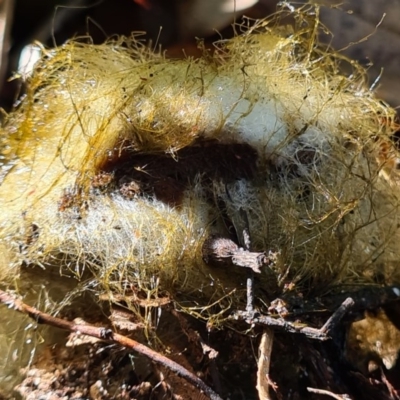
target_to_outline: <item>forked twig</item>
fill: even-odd
[[[222,400],[222,398],[208,386],[203,381],[179,364],[160,354],[152,350],[148,347],[132,339],[114,332],[110,329],[92,326],[87,324],[83,325],[78,324],[52,316],[26,304],[5,291],[0,290],[0,302],[15,310],[27,315],[40,324],[44,324],[66,330],[94,337],[105,341],[117,343],[124,347],[129,348],[145,356],[155,362],[167,368],[183,378],[205,393],[211,400]]]
[[[295,324],[282,319],[278,319],[265,315],[250,313],[246,311],[238,311],[233,314],[234,319],[246,321],[248,324],[263,325],[273,328],[277,328],[290,333],[300,333],[310,338],[324,341],[330,339],[333,330],[344,316],[355,304],[353,298],[347,298],[320,329]]]

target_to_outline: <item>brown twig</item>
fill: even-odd
[[[129,348],[145,356],[155,362],[169,369],[189,382],[205,393],[211,400],[223,400],[220,396],[209,387],[200,379],[189,371],[177,363],[158,353],[152,350],[146,346],[132,339],[114,332],[110,329],[88,325],[82,325],[78,324],[52,316],[26,304],[3,290],[0,290],[0,302],[15,310],[28,315],[38,323],[55,327],[69,331],[83,334],[101,339],[105,341],[117,343],[127,348]]]
[[[340,395],[333,393],[327,390],[318,389],[309,387],[307,387],[308,392],[313,393],[329,396],[337,400],[351,400],[351,398],[350,396],[346,394]]]

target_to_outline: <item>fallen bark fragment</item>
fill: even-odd
[[[212,236],[204,242],[202,251],[204,260],[207,264],[216,265],[234,265],[240,267],[248,268],[257,273],[261,273],[261,267],[272,264],[274,255],[263,252],[252,252],[247,249],[244,249],[240,247],[230,239],[226,238]]]

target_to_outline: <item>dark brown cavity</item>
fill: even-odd
[[[240,179],[251,179],[256,172],[257,154],[252,147],[246,144],[222,144],[216,141],[203,141],[181,150],[172,155],[163,153],[145,154],[124,152],[123,157],[110,160],[94,178],[92,188],[99,190],[105,190],[99,187],[98,181],[105,182],[104,177],[112,177],[112,181],[107,183],[106,191],[117,191],[125,197],[130,198],[139,195],[153,195],[158,199],[172,205],[180,205],[185,189],[197,182],[201,182],[203,187],[211,193],[212,181],[218,181],[227,183]]]

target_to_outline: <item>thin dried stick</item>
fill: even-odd
[[[158,353],[152,350],[146,346],[132,339],[114,332],[110,329],[92,326],[87,324],[83,325],[78,324],[52,316],[26,304],[3,290],[0,290],[0,302],[24,314],[26,314],[40,324],[44,324],[73,332],[79,333],[97,338],[105,341],[117,343],[127,348],[129,348],[145,356],[155,362],[169,369],[189,382],[205,393],[211,400],[223,400],[220,396],[209,387],[199,378],[177,363]]]
[[[328,335],[333,331],[340,321],[349,311],[355,304],[354,300],[350,297],[345,300],[320,329],[321,333],[324,333]]]
[[[388,391],[391,399],[395,400],[399,400],[400,398],[396,390],[391,383],[387,378],[382,367],[380,368],[381,374],[381,378],[383,383],[385,384]]]
[[[267,328],[264,329],[259,347],[259,359],[257,365],[257,383],[256,387],[259,395],[259,400],[271,400],[269,393],[269,387],[271,386],[275,391],[277,387],[275,383],[271,381],[270,376],[269,378],[272,348],[274,339],[274,330]]]
[[[309,387],[307,388],[308,392],[324,395],[329,396],[337,400],[351,400],[351,398],[350,396],[346,394],[340,395],[333,393],[327,390],[317,389]]]

